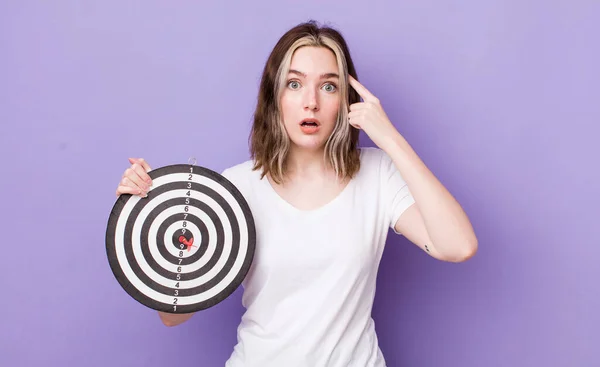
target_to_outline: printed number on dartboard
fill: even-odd
[[[183,220],[182,226],[185,227],[181,229],[183,236],[186,232],[187,222],[186,220],[188,216],[191,192],[192,191],[188,190],[185,195],[186,195],[185,202],[186,206],[184,207]],[[173,311],[177,311],[177,306],[179,291],[178,289],[174,289],[173,307]],[[178,288],[180,284],[179,281],[181,278],[181,273],[182,269],[179,265],[177,269],[175,288]],[[180,265],[183,259],[184,253],[185,244],[181,243],[180,245],[179,258],[178,260]],[[193,167],[190,167],[190,173],[187,180],[191,181],[193,177]],[[191,182],[187,182],[187,188],[191,189]]]
[[[175,288],[177,288],[179,288],[180,284],[179,280],[181,279],[181,275],[182,267],[178,265],[177,270],[177,274],[175,279],[178,281],[175,284]],[[178,300],[177,296],[179,295],[179,291],[180,290],[176,289],[174,291],[173,307],[173,311],[177,311],[177,302]],[[183,254],[183,251],[180,251],[179,254],[180,258],[179,259],[179,263],[181,263]]]

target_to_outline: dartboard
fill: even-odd
[[[143,305],[156,310],[171,313],[189,313],[212,307],[232,294],[245,278],[253,259],[256,239],[253,217],[247,202],[235,185],[217,172],[194,164],[176,164],[155,169],[147,173],[152,179],[152,185],[147,197],[125,194],[119,196],[109,216],[106,234],[106,251],[111,270],[119,283],[128,294]]]

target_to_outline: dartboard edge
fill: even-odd
[[[256,233],[254,219],[248,203],[239,189],[229,180],[217,172],[203,166],[186,164],[175,164],[157,168],[147,172],[154,183],[145,198],[129,194],[121,194],[114,204],[108,218],[105,241],[107,258],[112,273],[125,292],[142,305],[161,312],[176,314],[197,312],[214,306],[229,297],[239,286],[247,275],[253,260],[256,242]]]

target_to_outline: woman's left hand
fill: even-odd
[[[387,116],[378,98],[376,97],[354,78],[349,74],[349,83],[356,91],[362,97],[363,101],[350,105],[350,111],[348,115],[348,120],[351,125],[359,129],[363,129],[369,137],[379,148],[384,149],[386,144],[394,137],[399,134],[397,130]]]

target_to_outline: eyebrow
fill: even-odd
[[[325,73],[320,76],[323,79],[334,78],[338,78],[339,80],[339,75],[336,73]],[[294,69],[290,69],[289,72],[290,73],[296,74],[301,76],[306,77],[306,74],[304,73]]]

